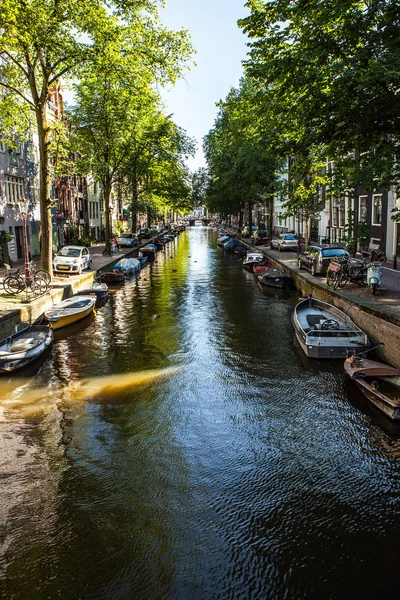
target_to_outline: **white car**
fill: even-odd
[[[298,243],[297,236],[294,234],[290,234],[281,234],[276,238],[271,240],[271,247],[279,250],[280,252],[284,250],[297,249]]]
[[[90,269],[92,265],[92,257],[89,252],[88,248],[77,246],[65,246],[57,253],[53,260],[53,272],[76,274],[81,274],[84,269]]]

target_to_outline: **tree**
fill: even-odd
[[[70,111],[71,120],[74,126],[73,147],[80,157],[78,162],[82,171],[92,171],[97,179],[102,183],[104,198],[106,251],[109,252],[110,232],[109,211],[112,187],[119,179],[129,163],[133,161],[131,171],[132,183],[135,187],[132,202],[137,201],[138,169],[138,158],[142,152],[142,147],[153,119],[157,119],[160,113],[158,106],[158,96],[154,89],[154,84],[160,82],[174,81],[179,75],[190,48],[189,43],[184,43],[181,35],[171,35],[168,47],[164,49],[158,45],[165,41],[165,32],[161,31],[159,38],[153,31],[152,47],[145,48],[143,52],[138,52],[130,28],[123,28],[118,24],[114,24],[107,35],[99,35],[95,40],[97,53],[90,62],[90,69],[85,72],[85,76],[80,83],[74,86],[76,94],[76,104]]]
[[[356,175],[370,188],[396,182],[399,176],[400,140],[400,118],[399,103],[400,71],[399,67],[400,45],[399,27],[400,3],[384,0],[331,2],[292,0],[248,0],[250,15],[238,22],[250,39],[250,54],[245,66],[247,75],[258,83],[263,92],[261,102],[271,110],[281,129],[281,143],[289,146],[287,155],[297,156],[297,147],[325,147],[325,155],[336,163],[355,151],[358,158],[357,168],[349,171],[348,175]]]
[[[232,89],[225,100],[219,103],[219,112],[214,127],[204,138],[204,150],[208,165],[210,182],[207,197],[207,204],[211,212],[219,212],[224,215],[242,213],[245,203],[249,205],[249,212],[251,221],[251,208],[254,203],[272,197],[275,185],[277,161],[271,143],[272,137],[265,127],[257,127],[259,120],[255,112],[258,107],[255,99],[258,92],[255,85],[243,78],[239,89]]]
[[[5,91],[1,99],[0,120],[10,126],[12,114],[20,120],[23,113],[27,116],[26,106],[34,114],[39,138],[40,164],[40,203],[42,248],[41,267],[52,272],[51,205],[51,194],[50,163],[52,147],[51,125],[48,115],[48,102],[55,87],[64,78],[78,77],[89,60],[97,61],[100,42],[100,54],[106,46],[105,39],[119,31],[124,33],[126,45],[124,51],[126,58],[136,55],[144,56],[154,73],[161,70],[169,80],[177,74],[176,64],[168,57],[178,52],[182,58],[187,56],[188,42],[184,32],[175,35],[157,25],[156,0],[147,0],[106,2],[87,0],[32,0],[28,2],[16,2],[12,0],[3,0],[0,16],[0,28],[2,35],[0,45],[0,85]]]

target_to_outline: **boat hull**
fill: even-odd
[[[52,330],[46,326],[34,326],[11,336],[9,344],[11,348],[16,343],[22,345],[32,331],[39,332],[43,339],[30,349],[25,351],[4,353],[6,352],[1,352],[0,359],[0,374],[7,374],[27,366],[43,355],[43,354],[51,344],[53,340]]]
[[[299,303],[292,314],[291,318],[297,340],[304,353],[310,358],[323,359],[344,359],[355,354],[361,354],[370,348],[370,344],[366,335],[341,311],[332,305],[310,298]],[[336,324],[336,328],[328,329],[320,328],[322,323]]]
[[[44,313],[52,329],[55,330],[62,328],[75,323],[85,318],[92,313],[94,310],[96,299],[94,296],[77,296],[61,303],[50,310]]]
[[[396,378],[400,378],[400,370],[380,362],[368,360],[363,358],[357,358],[356,360],[352,359],[347,359],[344,364],[344,369],[348,376],[352,379],[363,394],[372,404],[393,421],[400,421],[400,387],[397,396],[391,398],[379,389],[379,385],[380,377],[385,378],[390,381],[391,377]]]

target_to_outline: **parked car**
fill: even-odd
[[[149,238],[150,236],[150,232],[148,227],[142,227],[139,232],[139,237],[144,238]]]
[[[136,235],[132,233],[121,233],[119,237],[117,237],[117,243],[118,247],[133,247],[137,245],[138,245],[139,241]]]
[[[271,240],[271,248],[276,249],[280,252],[286,250],[297,249],[298,243],[297,235],[295,234],[286,233],[278,236],[278,237]]]
[[[331,260],[335,258],[349,257],[349,253],[342,246],[322,245],[310,245],[307,250],[299,256],[298,265],[300,269],[304,268],[309,270],[312,275],[321,274],[326,274],[328,266]]]
[[[90,269],[92,265],[92,257],[87,247],[73,246],[65,246],[56,254],[53,260],[53,272],[81,274],[84,269]]]
[[[254,231],[252,235],[252,240],[255,245],[262,245],[268,243],[269,238],[268,235],[268,231],[263,229],[259,229],[255,231]]]

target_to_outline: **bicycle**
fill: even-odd
[[[355,259],[351,259],[347,257],[343,257],[341,260],[331,261],[328,267],[327,276],[327,285],[335,289],[344,287],[349,282],[355,283],[360,286],[366,285],[367,263]]]
[[[43,295],[48,291],[51,280],[51,275],[45,270],[39,269],[37,271],[35,267],[31,262],[29,275],[26,274],[25,269],[22,273],[20,269],[11,269],[8,265],[7,268],[10,272],[3,280],[3,285],[5,292],[11,295],[15,295],[24,291],[28,294],[30,293],[39,295]]]

